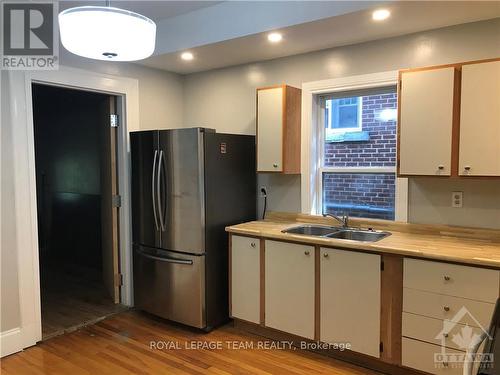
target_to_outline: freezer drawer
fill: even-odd
[[[134,290],[135,306],[140,309],[169,320],[204,329],[206,325],[205,302],[205,255],[195,256],[149,248],[135,245],[134,250]]]

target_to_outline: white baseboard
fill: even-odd
[[[23,350],[24,342],[22,332],[20,327],[17,327],[0,333],[0,358]]]

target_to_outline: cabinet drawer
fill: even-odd
[[[231,316],[237,318],[259,324],[260,322],[260,252],[259,239],[232,235],[231,248]]]
[[[408,367],[433,374],[438,375],[463,375],[463,368],[462,364],[454,363],[448,363],[448,366],[443,365],[443,361],[435,362],[435,354],[441,353],[441,346],[431,344],[411,339],[403,338],[402,343],[402,365]],[[451,349],[446,349],[446,353],[462,355],[465,353]],[[438,355],[436,359],[441,360]]]
[[[456,265],[452,264],[430,261],[411,259],[406,258],[404,261],[404,287],[432,292],[446,295],[466,298],[474,300],[495,303],[499,294],[499,271],[474,267]]]
[[[422,291],[414,289],[404,288],[403,293],[403,311],[438,319],[455,321],[459,318],[461,323],[477,327],[480,326],[485,328],[489,327],[490,322],[495,305],[491,303],[482,302],[456,297]],[[464,306],[470,314],[466,314],[464,317],[456,316]]]
[[[469,330],[462,324],[448,322],[438,319],[426,317],[409,313],[403,313],[402,328],[402,333],[404,337],[411,338],[430,343],[440,346],[441,345],[465,352],[467,348],[466,344],[461,345],[457,340],[453,341],[454,335],[463,335],[464,333],[463,329]],[[473,334],[481,335],[483,332],[481,328],[471,327]]]

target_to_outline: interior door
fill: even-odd
[[[105,126],[103,126],[101,172],[101,223],[102,259],[103,281],[106,288],[109,294],[116,304],[120,302],[120,290],[121,280],[119,272],[119,243],[118,232],[119,228],[118,215],[118,205],[114,198],[118,196],[117,161],[117,127],[111,126],[111,115],[116,115],[116,97],[110,96],[106,111],[107,117],[104,122]]]
[[[204,180],[203,130],[198,128],[170,130],[159,131],[159,145],[157,187],[157,200],[161,233],[161,248],[166,250],[198,254],[205,253],[205,214],[204,197],[205,193]]]

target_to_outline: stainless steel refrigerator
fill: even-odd
[[[199,128],[131,132],[132,184],[133,264],[135,307],[161,317],[195,327],[208,330],[228,320],[228,237],[224,230],[225,226],[256,219],[256,209],[255,136],[220,134],[211,129]]]

